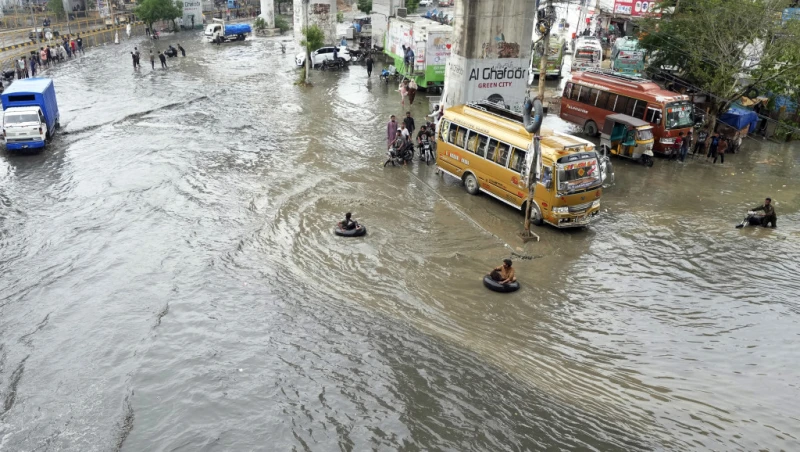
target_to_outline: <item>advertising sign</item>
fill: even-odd
[[[614,6],[613,13],[615,14],[628,15],[632,17],[640,17],[647,16],[656,7],[655,2],[646,0],[614,0]]]
[[[450,40],[450,33],[444,32],[428,32],[427,48],[425,54],[425,60],[426,70],[434,70],[434,75],[444,77],[445,73],[447,59],[451,54],[452,46]]]
[[[203,20],[202,11],[202,0],[183,0],[183,24],[185,28],[202,27]]]
[[[455,100],[451,105],[486,100],[501,104],[514,111],[521,112],[527,89],[527,82],[529,74],[529,63],[527,58],[466,59],[456,54],[452,54],[448,61],[451,73],[460,80],[463,80],[460,99]]]

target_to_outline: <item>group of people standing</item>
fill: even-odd
[[[720,159],[720,164],[724,164],[725,153],[735,153],[740,148],[742,141],[741,134],[738,132],[731,138],[723,136],[719,132],[715,132],[709,137],[707,130],[699,130],[696,141],[693,140],[693,131],[690,131],[685,135],[681,131],[674,144],[674,150],[672,157],[684,162],[689,150],[693,148],[692,155],[693,157],[698,154],[706,156],[706,162],[711,161],[713,165]]]
[[[138,47],[135,47],[131,54],[133,66],[134,70],[140,69],[140,52],[138,51]],[[164,52],[158,51],[157,55],[160,61],[162,70],[168,68],[166,61],[166,56]],[[184,58],[186,55],[185,49],[179,44],[177,44],[178,49],[177,50],[170,45],[169,47],[170,51],[176,54],[179,50]],[[152,69],[155,70],[155,58],[156,56],[151,49],[149,52],[149,57]]]
[[[15,68],[17,79],[32,77],[36,76],[37,70],[43,69],[55,64],[66,61],[79,54],[85,54],[83,47],[83,40],[78,33],[77,37],[73,37],[69,35],[63,37],[60,43],[53,45],[46,45],[38,50],[32,50],[30,57],[20,56],[16,61]]]

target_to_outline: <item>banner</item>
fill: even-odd
[[[614,6],[613,13],[616,14],[627,15],[633,17],[641,17],[646,16],[651,13],[651,10],[655,9],[655,2],[644,0],[614,0]],[[654,15],[655,11],[653,11]]]

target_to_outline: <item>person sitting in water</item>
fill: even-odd
[[[503,259],[503,265],[494,269],[489,275],[491,279],[503,285],[515,282],[516,280],[515,275],[515,271],[512,267],[512,263],[511,259]]]
[[[352,214],[348,211],[345,216],[345,220],[344,221],[339,223],[339,226],[344,230],[352,230],[356,229],[360,227],[356,221],[351,218]]]
[[[753,211],[763,211],[764,215],[761,219],[761,225],[764,227],[771,223],[771,227],[774,228],[776,227],[776,223],[777,217],[774,208],[771,204],[771,198],[766,198],[764,205],[751,209]]]

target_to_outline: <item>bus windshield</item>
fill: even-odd
[[[575,51],[575,60],[583,60],[593,62],[601,62],[601,51],[593,48],[580,48]]]
[[[566,164],[557,164],[558,182],[558,192],[561,194],[568,194],[577,192],[592,187],[601,181],[597,158],[592,158]]]
[[[693,107],[691,103],[686,101],[681,102],[676,102],[667,104],[666,109],[666,128],[671,129],[684,128],[693,126],[693,122],[692,113]]]

